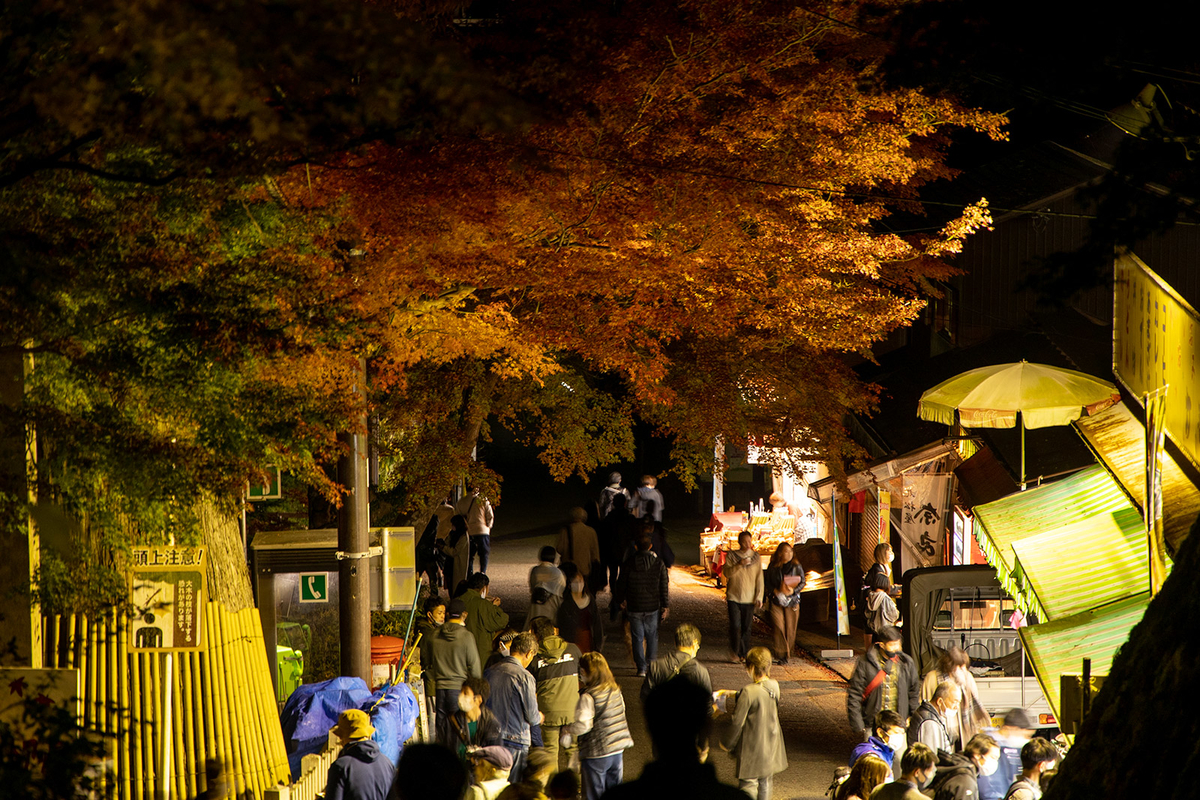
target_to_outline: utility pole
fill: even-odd
[[[368,451],[366,439],[367,422],[365,412],[355,422],[356,431],[340,433],[338,439],[344,450],[338,461],[338,482],[347,490],[338,515],[339,604],[341,676],[362,678],[369,687],[371,679],[370,646],[369,522],[367,461]],[[360,358],[355,393],[359,395],[365,409],[366,375],[365,359]]]

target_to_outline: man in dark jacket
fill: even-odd
[[[927,701],[923,701],[911,717],[908,732],[908,744],[923,743],[936,753],[943,751],[953,752],[947,727],[946,720],[958,711],[961,695],[958,685],[952,681],[944,681],[937,686],[931,699]]]
[[[712,691],[711,679],[707,670],[696,658],[700,647],[701,637],[699,630],[693,625],[685,623],[678,628],[675,633],[676,651],[656,659],[651,663],[641,691],[643,701],[653,688],[677,676],[692,682],[711,695]]]
[[[625,610],[629,619],[633,653],[638,676],[646,677],[648,662],[656,658],[658,625],[660,620],[665,621],[669,613],[669,580],[666,566],[651,549],[651,540],[644,536],[637,540],[635,553],[624,562],[618,580],[620,604]]]
[[[993,739],[985,733],[979,733],[969,741],[961,754],[940,753],[936,775],[925,793],[935,800],[978,800],[978,777],[992,775],[996,770],[1000,756],[999,748]]]
[[[329,767],[325,792],[326,800],[385,800],[392,785],[395,771],[392,763],[380,750],[377,744],[370,739],[375,729],[371,726],[368,715],[359,709],[347,709],[339,715],[338,723],[330,730],[339,738],[342,748],[340,755]]]
[[[479,677],[469,677],[463,683],[455,702],[458,710],[451,715],[447,727],[449,737],[439,741],[456,753],[461,762],[465,764],[468,751],[473,748],[501,745],[500,729],[495,716],[486,706],[490,693],[490,687],[487,681]]]
[[[851,677],[847,698],[847,708],[850,725],[865,741],[871,733],[871,723],[884,708],[897,712],[901,718],[907,718],[920,704],[920,681],[915,663],[911,657],[901,651],[901,632],[893,627],[888,627],[877,633],[876,641],[859,660]]]
[[[512,783],[520,782],[525,759],[532,742],[532,726],[541,725],[542,716],[538,708],[535,680],[526,669],[537,653],[537,640],[534,634],[525,631],[515,637],[510,646],[510,655],[501,657],[484,675],[490,687],[488,707],[495,716],[500,729],[501,745],[512,752],[513,760],[509,775]]]
[[[554,773],[566,768],[576,747],[560,749],[561,727],[575,721],[574,714],[579,697],[578,671],[582,654],[577,646],[562,639],[549,619],[537,616],[532,622],[532,631],[540,642],[539,651],[528,667],[535,680],[538,708],[544,717],[541,727],[543,745],[551,759]]]
[[[482,677],[482,670],[475,639],[464,626],[467,615],[465,603],[461,598],[456,598],[449,603],[446,622],[435,632],[430,647],[429,679],[435,683],[436,728],[439,741],[450,742],[454,741],[450,729],[450,719],[458,709],[458,696],[464,680],[469,677]]]

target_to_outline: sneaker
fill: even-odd
[[[643,678],[645,678],[647,674],[645,670],[641,670],[636,673],[636,677]]]

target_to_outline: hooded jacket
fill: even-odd
[[[870,632],[880,632],[884,627],[894,626],[899,618],[898,608],[886,591],[873,591],[867,594],[865,615]]]
[[[753,548],[745,550],[728,551],[723,573],[727,583],[727,601],[742,604],[760,603],[764,595],[764,572],[759,554]]]
[[[935,800],[978,800],[978,767],[967,755],[956,753],[952,754],[943,752],[939,754],[936,775],[925,792]]]
[[[343,748],[340,755],[329,767],[325,794],[326,800],[385,800],[392,785],[395,769],[391,761],[381,752],[377,743],[367,738],[349,743]]]
[[[577,646],[557,636],[550,636],[544,640],[538,653],[531,662],[528,669],[535,679],[538,710],[545,716],[542,725],[556,727],[574,722],[574,712],[579,696],[578,670],[582,654]]]
[[[465,627],[475,638],[478,654],[481,662],[486,661],[491,654],[494,636],[508,625],[510,616],[488,598],[484,598],[476,589],[468,589],[462,596],[467,612]]]
[[[627,612],[641,613],[661,610],[669,606],[669,582],[666,564],[652,551],[638,552],[626,560],[621,569],[618,581],[619,587],[619,596],[625,603]]]
[[[463,625],[455,622],[447,621],[434,634],[430,648],[430,663],[427,668],[437,690],[448,690],[459,691],[464,680],[468,677],[482,677],[482,670],[475,639]]]

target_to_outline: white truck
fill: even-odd
[[[1010,708],[1022,707],[1028,711],[1043,735],[1057,733],[1057,722],[1036,678],[1025,659],[1017,631],[1011,625],[1015,604],[999,584],[994,568],[985,564],[912,569],[904,574],[900,601],[903,623],[904,649],[913,656],[922,675],[935,666],[940,653],[953,645],[961,647],[973,659],[970,668],[976,679],[982,704],[997,723]]]

